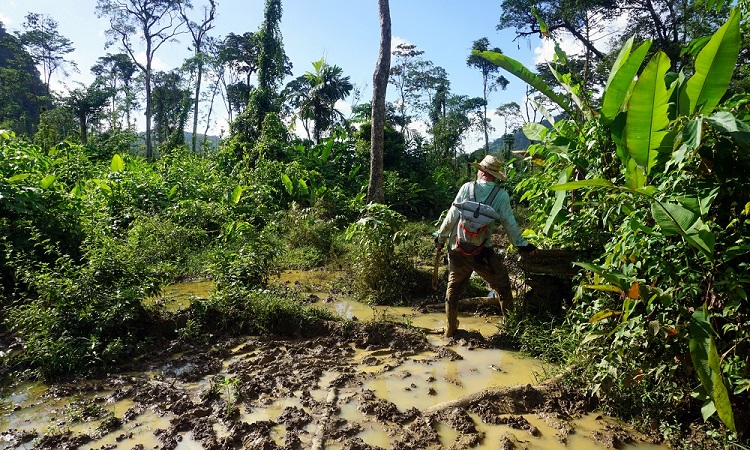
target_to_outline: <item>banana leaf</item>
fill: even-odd
[[[629,103],[625,127],[626,145],[629,155],[644,171],[647,176],[656,163],[658,152],[667,133],[666,129],[669,124],[668,110],[670,94],[666,87],[664,79],[666,74],[670,67],[670,61],[666,54],[660,51],[651,59],[635,84]]]
[[[740,48],[740,12],[738,8],[734,8],[728,20],[712,37],[698,55],[695,62],[695,73],[686,83],[680,97],[680,113],[684,115],[691,115],[697,112],[707,115],[711,113],[726,92],[736,64]]]
[[[519,62],[501,53],[490,51],[484,51],[480,52],[474,51],[474,53],[482,57],[509,72],[530,85],[549,98],[571,116],[575,116],[574,110],[565,97],[556,92],[541,78],[532,72]]]
[[[720,419],[730,430],[736,432],[736,428],[728,391],[724,383],[718,352],[713,337],[713,331],[708,318],[705,303],[702,308],[696,310],[690,320],[690,338],[689,345],[692,362],[703,387],[713,402]]]
[[[613,120],[626,100],[638,70],[642,64],[651,45],[651,41],[647,41],[635,49],[632,53],[630,52],[633,45],[633,38],[632,36],[621,50],[619,55],[613,66],[606,84],[602,101],[601,113],[604,118],[609,121]]]

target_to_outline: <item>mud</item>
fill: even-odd
[[[570,421],[594,408],[587,399],[552,382],[537,386],[523,386],[492,389],[426,409],[402,408],[362,386],[369,380],[389,372],[409,380],[411,373],[395,371],[401,363],[418,355],[422,360],[437,363],[462,357],[449,347],[432,344],[420,330],[384,322],[328,323],[329,332],[324,337],[302,340],[246,338],[234,339],[205,348],[183,348],[178,342],[150,358],[125,367],[123,371],[98,382],[59,384],[47,389],[46,398],[74,397],[83,399],[62,407],[47,429],[35,430],[12,427],[0,434],[0,448],[69,449],[134,449],[145,448],[176,449],[189,440],[204,449],[308,449],[335,448],[355,450],[384,448],[368,443],[361,437],[366,428],[376,426],[387,432],[389,448],[396,449],[470,448],[482,444],[486,437],[475,420],[494,425],[502,424],[525,431],[532,442],[540,431],[521,414],[536,414],[557,431],[561,443],[575,430]],[[594,436],[603,448],[617,448],[636,439],[622,428],[609,427]],[[164,418],[165,425],[151,431],[159,445],[145,446],[133,430],[151,414]],[[478,333],[463,332],[451,344],[479,348],[493,345]],[[526,448],[515,436],[506,435],[491,445],[496,448]],[[406,389],[434,395],[433,379],[412,382]],[[453,442],[441,441],[438,426],[450,428]],[[358,420],[341,413],[344,408],[357,408]],[[101,405],[127,405],[114,413]],[[358,349],[374,352],[357,360]],[[362,365],[379,368],[373,372],[358,370]],[[80,428],[76,423],[92,423],[89,428]]]

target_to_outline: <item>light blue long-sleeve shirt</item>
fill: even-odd
[[[485,247],[491,247],[490,238],[493,230],[497,227],[498,223],[502,225],[510,241],[517,247],[528,245],[527,241],[522,237],[511,208],[509,195],[504,189],[500,189],[491,205],[501,218],[490,223],[488,236],[484,243]],[[436,234],[438,242],[443,243],[449,239],[451,251],[456,249],[455,237],[460,216],[459,210],[452,205],[438,230]],[[484,201],[489,195],[496,183],[477,180],[475,187],[475,201]],[[470,184],[475,182],[467,182],[459,190],[453,204],[457,204],[465,201],[470,200]]]

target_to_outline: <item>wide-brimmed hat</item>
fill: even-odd
[[[503,164],[498,158],[493,155],[486,155],[481,162],[477,163],[474,162],[470,163],[471,166],[477,169],[487,173],[493,176],[497,179],[503,181],[507,179],[506,173],[502,170]]]

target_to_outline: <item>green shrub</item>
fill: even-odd
[[[277,252],[276,247],[267,241],[264,241],[262,236],[248,236],[248,240],[241,242],[234,242],[217,249],[208,256],[208,264],[207,271],[216,284],[216,288],[220,291],[239,290],[260,287],[264,287],[267,283],[269,276],[274,272],[273,260]]]
[[[332,320],[333,316],[329,311],[320,308],[303,306],[299,301],[283,297],[273,292],[248,289],[233,289],[224,291],[219,291],[209,299],[200,299],[192,303],[187,311],[189,324],[192,320],[191,333],[196,334],[195,324],[199,324],[202,330],[207,333],[268,335],[273,334],[289,336],[310,335],[318,334],[319,329],[316,325],[322,320]]]
[[[349,252],[352,261],[351,288],[355,297],[363,301],[376,304],[404,304],[420,286],[419,273],[411,254],[399,246],[407,236],[402,230],[406,221],[402,215],[381,204],[369,204],[364,209],[362,218],[348,227],[345,233],[347,239],[351,246]],[[428,282],[424,282],[423,286],[429,286]]]

